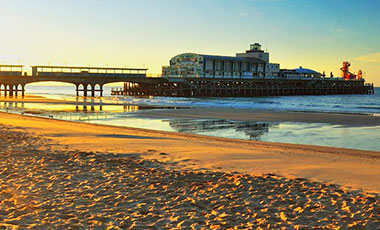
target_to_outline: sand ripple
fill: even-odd
[[[142,160],[136,155],[114,154],[58,150],[47,140],[36,137],[18,130],[0,126],[0,227],[45,228],[61,229],[71,227],[83,229],[93,228],[104,229],[226,229],[296,229],[327,228],[377,229],[380,225],[380,200],[378,196],[349,191],[332,184],[324,184],[301,179],[289,179],[273,175],[258,176],[212,172],[177,171],[156,160]]]

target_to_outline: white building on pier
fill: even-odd
[[[264,78],[268,77],[279,77],[280,65],[269,62],[269,54],[261,49],[259,42],[251,45],[249,50],[244,53],[238,53],[235,57],[227,56],[205,55],[201,54],[189,53],[180,54],[174,57],[170,61],[170,66],[164,66],[162,70],[163,77],[190,78],[247,78],[260,77]]]

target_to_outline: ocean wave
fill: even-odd
[[[300,111],[341,112],[348,113],[350,112],[355,113],[366,112],[364,113],[373,112],[377,112],[380,108],[380,103],[371,102],[372,106],[357,105],[362,101],[350,100],[352,101],[346,100],[346,104],[338,104],[345,98],[339,97],[332,98],[332,97],[317,98],[319,101],[311,100],[315,98],[294,97],[286,98],[276,97],[269,97],[264,100],[256,98],[211,98],[181,98],[159,97],[155,97],[151,99],[145,98],[124,98],[120,97],[119,99],[125,102],[137,104],[142,104],[154,106],[171,106],[200,107],[223,108],[250,109],[268,109]],[[340,100],[335,100],[337,98]]]
[[[373,106],[375,107],[367,106],[357,106],[359,107],[355,107],[353,108],[362,109],[366,109],[373,110],[371,109],[376,110],[380,110],[380,106]]]

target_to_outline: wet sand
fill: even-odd
[[[276,111],[266,110],[242,109],[224,108],[192,108],[188,109],[168,110],[142,111],[139,114],[140,117],[153,118],[161,118],[165,119],[170,118],[206,119],[222,119],[242,121],[253,121],[276,122],[294,122],[317,123],[325,123],[350,127],[376,126],[380,126],[380,116],[375,116],[367,114],[349,114],[329,113],[307,112]]]
[[[0,102],[19,103],[56,103],[61,104],[59,103],[64,103],[67,101],[55,99],[50,99],[40,96],[31,95],[27,95],[23,97],[7,97],[1,96],[0,98]]]
[[[346,189],[333,184],[316,182],[299,178],[294,179],[273,175],[256,175],[210,170],[191,170],[181,169],[181,161],[168,161],[164,163],[160,161],[144,159],[145,156],[154,155],[169,157],[175,153],[161,152],[149,141],[168,140],[175,142],[185,137],[195,146],[200,137],[168,134],[164,136],[162,132],[153,132],[129,129],[122,129],[130,135],[120,134],[121,130],[103,126],[97,126],[44,119],[24,117],[0,113],[0,227],[12,229],[16,227],[37,229],[41,228],[60,229],[70,228],[95,229],[289,229],[349,229],[377,229],[380,224],[380,201],[379,196]],[[97,129],[98,135],[116,139],[120,142],[131,145],[138,140],[144,140],[146,147],[141,152],[127,151],[106,152],[100,147],[105,139],[100,139],[99,145],[90,147],[99,151],[82,151],[79,144],[70,145],[69,139],[76,138],[85,145],[91,145],[81,132],[92,132]],[[217,140],[210,138],[206,142],[213,145]],[[245,146],[233,141],[236,149]],[[263,149],[270,154],[272,144]],[[62,132],[56,132],[59,124],[63,125]],[[134,148],[142,147],[139,142]],[[307,148],[299,147],[304,151],[308,152]],[[111,135],[108,129],[114,130]]]
[[[82,97],[78,98],[78,101],[75,100],[75,97],[66,99],[67,100],[57,99],[53,99],[47,98],[40,96],[30,95],[28,95],[24,97],[5,97],[1,96],[0,98],[0,102],[13,103],[41,103],[45,104],[64,105],[81,105],[85,104],[90,105],[121,105],[123,104],[115,103],[104,103],[99,99],[101,98],[88,98]]]

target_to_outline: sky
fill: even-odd
[[[207,54],[232,56],[249,48],[249,44],[259,42],[270,54],[270,62],[280,63],[281,68],[296,68],[300,66],[322,72],[338,74],[343,61],[352,62],[351,71],[356,73],[359,69],[363,70],[366,80],[380,87],[380,0],[190,0],[62,0],[58,1],[44,0],[0,0],[0,64],[49,65],[144,67],[149,68],[149,73],[160,73],[162,65],[168,65],[170,58],[178,54],[187,52]]]

